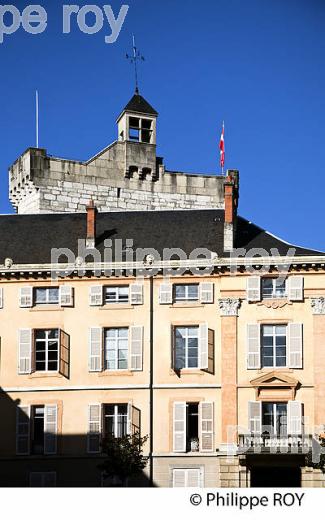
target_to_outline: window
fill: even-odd
[[[128,406],[125,404],[121,404],[115,405],[105,404],[104,407],[104,434],[112,436],[116,438],[121,438],[127,435],[128,431]]]
[[[29,475],[29,481],[30,487],[55,487],[56,485],[56,472],[31,472]]]
[[[286,348],[287,326],[283,325],[263,325],[262,328],[262,367],[286,367]]]
[[[199,299],[199,285],[197,284],[192,284],[188,285],[182,284],[176,284],[173,286],[174,290],[174,300],[177,304],[177,302],[192,301],[198,301]]]
[[[129,120],[129,140],[137,142],[151,143],[152,133],[152,120],[140,118],[130,117]]]
[[[199,423],[198,425],[199,417],[199,413],[198,409],[199,407],[198,403],[187,403],[186,417],[187,421],[187,451],[192,452],[199,451]]]
[[[34,291],[34,301],[35,305],[50,304],[59,304],[59,288],[54,288],[50,287],[52,288],[35,288]]]
[[[124,370],[128,368],[128,328],[112,328],[110,329],[105,329],[104,333],[105,351],[105,370]]]
[[[199,329],[198,325],[193,327],[175,327],[175,369],[192,368],[199,368]]]
[[[59,365],[59,333],[58,329],[53,329],[49,330],[35,330],[35,367],[36,371],[58,371]]]
[[[204,401],[199,403],[174,402],[173,411],[173,452],[209,452],[213,451],[214,444],[213,440],[214,436],[214,408],[213,403]]]
[[[114,287],[108,286],[104,288],[104,290],[105,304],[116,303],[128,303],[129,299],[129,287],[127,286],[120,286]]]
[[[262,297],[266,299],[271,298],[284,298],[287,296],[286,285],[286,280],[279,278],[262,278]]]
[[[16,440],[16,450],[18,455],[36,454],[34,455],[52,454],[56,454],[57,416],[57,404],[51,404],[47,405],[41,404],[30,406],[18,406],[17,411]]]
[[[201,468],[178,468],[173,470],[173,476],[172,487],[203,487],[203,472]]]
[[[262,402],[262,434],[268,434],[272,435],[281,436],[287,435],[287,403],[276,403]]]

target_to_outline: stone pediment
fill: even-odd
[[[276,371],[272,371],[264,374],[250,381],[251,385],[254,387],[269,387],[296,388],[300,382],[291,376],[285,373],[280,373]]]

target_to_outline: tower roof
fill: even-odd
[[[157,116],[158,112],[138,93],[136,92],[124,109],[123,112],[127,111],[132,112],[142,113],[143,114]]]

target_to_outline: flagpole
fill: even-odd
[[[36,148],[39,148],[39,97],[38,90],[36,90]]]

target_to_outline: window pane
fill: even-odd
[[[185,286],[183,285],[175,285],[174,289],[175,291],[175,298],[178,299],[185,299]]]
[[[40,288],[36,288],[35,293],[35,297],[36,303],[42,303],[46,302],[46,289]]]
[[[265,325],[264,327],[263,325],[263,333],[264,337],[266,335],[273,335],[273,326],[269,326]]]
[[[48,290],[49,302],[55,303],[59,301],[59,289],[57,288],[51,288],[49,289]]]
[[[276,334],[279,335],[284,335],[285,337],[286,333],[286,326],[276,326],[275,329]]]
[[[198,286],[196,285],[191,285],[189,286],[188,287],[188,294],[190,299],[198,299]]]

